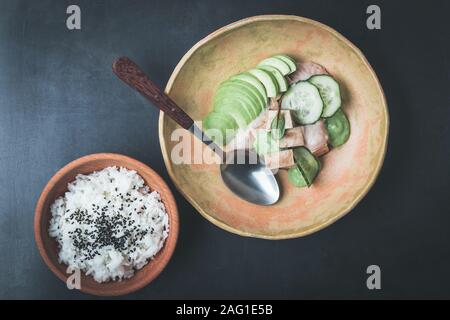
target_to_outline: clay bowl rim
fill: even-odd
[[[170,159],[170,152],[166,149],[165,138],[163,133],[165,117],[164,113],[160,111],[158,126],[158,131],[161,149],[165,165],[170,176],[176,188],[191,205],[207,220],[218,227],[234,234],[247,237],[251,237],[269,240],[276,240],[291,239],[306,236],[321,230],[332,224],[354,209],[359,202],[365,197],[374,184],[381,170],[386,154],[389,132],[389,115],[386,98],[380,82],[374,70],[360,49],[344,36],[334,29],[320,22],[307,18],[299,16],[278,14],[272,15],[268,14],[249,17],[233,22],[214,31],[199,41],[187,51],[178,63],[172,73],[165,87],[165,92],[170,95],[170,92],[178,75],[184,66],[195,52],[208,42],[230,31],[255,22],[283,20],[288,21],[302,22],[327,31],[348,46],[361,60],[373,78],[379,90],[383,108],[385,111],[385,122],[386,134],[382,142],[382,154],[371,177],[368,180],[362,192],[344,209],[338,214],[320,224],[302,231],[287,234],[269,235],[242,231],[225,223],[219,219],[213,217],[208,214],[195,199],[184,192],[178,182],[173,170],[173,164]]]
[[[165,192],[161,196],[164,201],[169,217],[170,226],[168,238],[166,239],[163,247],[152,262],[164,258],[161,263],[156,265],[156,270],[136,283],[128,284],[133,278],[127,279],[121,281],[122,286],[111,290],[102,288],[102,283],[95,283],[95,287],[80,288],[80,292],[98,296],[116,296],[125,295],[141,289],[149,284],[160,275],[170,261],[176,247],[179,231],[179,217],[178,210],[174,196],[167,184],[157,172],[145,164],[135,159],[124,155],[113,153],[97,153],[84,156],[73,161],[67,164],[56,172],[47,183],[40,195],[35,209],[34,224],[35,241],[39,252],[47,267],[61,280],[66,283],[68,276],[65,276],[58,268],[57,264],[52,261],[47,251],[48,249],[43,240],[42,233],[41,223],[44,216],[44,205],[48,199],[51,192],[62,178],[71,172],[79,173],[79,167],[93,161],[105,160],[110,161],[118,161],[123,162],[126,168],[129,163],[140,175],[143,173],[149,173],[159,185],[164,186]],[[149,263],[139,270],[154,266]],[[163,250],[168,250],[163,256],[159,255]],[[151,181],[146,181],[151,189]],[[106,164],[104,168],[109,167]]]

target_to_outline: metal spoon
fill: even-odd
[[[278,201],[280,194],[279,187],[272,171],[265,166],[260,160],[255,152],[247,150],[242,150],[225,153],[195,125],[194,121],[167,95],[153,83],[137,65],[127,57],[120,57],[113,64],[113,71],[119,78],[146,98],[185,129],[190,131],[204,143],[218,154],[222,160],[220,167],[221,176],[226,186],[234,193],[243,199],[256,204],[265,205],[271,205]]]

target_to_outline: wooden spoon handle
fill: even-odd
[[[146,98],[175,121],[182,127],[185,129],[191,128],[193,121],[176,103],[146,76],[146,75],[133,61],[126,57],[119,57],[113,64],[113,71],[119,78]]]

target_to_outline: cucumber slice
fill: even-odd
[[[215,142],[220,145],[225,145],[234,137],[234,133],[238,127],[238,125],[234,119],[234,118],[227,114],[223,114],[213,111],[208,114],[205,118],[203,122],[203,131]]]
[[[289,75],[297,70],[297,66],[295,60],[289,56],[287,55],[281,54],[283,55],[277,55],[273,57],[279,59],[283,61],[289,66],[290,70]]]
[[[264,86],[268,97],[275,97],[277,96],[279,91],[278,84],[276,80],[272,75],[272,74],[266,71],[259,69],[254,68],[248,71],[251,74],[257,78]]]
[[[321,96],[324,103],[323,117],[331,117],[341,106],[341,98],[339,86],[337,82],[329,75],[315,75],[308,79],[309,82],[316,86],[319,90]]]
[[[290,87],[288,91],[283,96],[281,105],[282,109],[291,110],[291,114],[296,122],[301,125],[311,124],[320,119],[323,109],[323,103],[318,88],[306,81],[299,81],[299,82]]]
[[[239,74],[230,78],[231,81],[235,80],[239,80],[247,82],[254,86],[260,93],[265,99],[266,104],[267,102],[267,94],[264,85],[255,77],[249,73],[248,72],[244,72],[244,73]]]
[[[257,67],[268,66],[276,68],[280,73],[284,76],[290,73],[292,71],[291,70],[288,64],[282,60],[274,57],[270,57],[270,58],[265,59],[258,64]]]
[[[269,153],[276,152],[280,150],[278,142],[273,139],[272,138],[270,132],[269,132],[265,130],[257,130],[255,138],[253,145],[255,151],[258,155],[262,156]]]
[[[259,69],[269,72],[274,76],[277,81],[280,92],[284,92],[287,91],[288,87],[288,83],[286,79],[280,71],[274,67],[267,65],[261,65],[263,66],[258,66]]]
[[[337,147],[345,143],[348,139],[350,135],[350,124],[348,119],[342,109],[338,109],[338,111],[332,116],[326,119],[325,120],[325,125],[327,129],[328,133],[329,142],[333,147]]]
[[[319,161],[307,148],[303,147],[298,147],[293,150],[294,154],[294,158],[302,173],[309,187],[311,185],[318,174],[321,166]]]
[[[238,92],[242,93],[248,96],[251,101],[253,102],[253,106],[256,111],[256,116],[265,108],[266,104],[263,98],[260,96],[258,91],[252,86],[245,82],[239,80],[231,81],[228,80],[220,85],[216,93],[216,97],[219,98],[223,95],[232,95]]]
[[[299,187],[305,187],[309,186],[299,166],[297,165],[288,169],[288,179],[294,186]]]

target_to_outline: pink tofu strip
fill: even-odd
[[[245,130],[239,130],[235,137],[224,147],[224,151],[227,152],[234,150],[245,149],[252,149],[255,136],[255,131],[259,129],[265,128],[267,120],[267,110],[265,110],[256,118],[251,122]]]
[[[279,147],[282,148],[290,148],[302,146],[304,145],[303,128],[301,127],[297,127],[290,129],[286,130],[284,136],[280,139],[279,143]]]
[[[278,110],[279,108],[279,103],[280,103],[278,99],[276,98],[269,98],[269,102],[268,107],[269,110]]]
[[[313,62],[304,62],[300,63],[297,63],[297,70],[293,73],[288,76],[289,83],[291,84],[295,83],[299,81],[304,81],[308,79],[312,76],[315,75],[324,74],[328,74],[327,70],[322,66]]]
[[[270,169],[274,169],[290,167],[294,165],[295,163],[292,149],[287,149],[289,150],[285,150],[277,152],[270,153],[265,155],[264,158],[265,165]]]
[[[319,156],[323,155],[329,151],[328,144],[328,136],[326,128],[323,120],[320,120],[315,123],[311,125],[302,126],[304,135],[305,145],[314,155]]]

